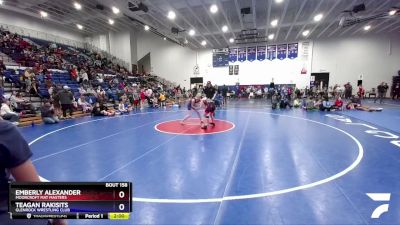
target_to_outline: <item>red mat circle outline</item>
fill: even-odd
[[[180,124],[181,120],[174,120],[166,121],[156,124],[154,127],[157,131],[168,134],[185,135],[205,135],[222,133],[227,132],[235,128],[235,124],[229,121],[225,120],[214,119],[215,127],[211,126],[208,126],[207,129],[201,129],[199,119],[192,119],[194,118],[188,120],[184,125]]]

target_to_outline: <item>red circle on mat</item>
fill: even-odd
[[[225,132],[232,130],[235,126],[233,123],[225,120],[220,120],[214,119],[215,127],[209,125],[206,129],[201,129],[200,124],[200,119],[189,119],[183,124],[181,124],[181,120],[175,120],[163,122],[155,125],[155,129],[160,132],[165,133],[171,134],[192,135],[198,135],[213,134]]]

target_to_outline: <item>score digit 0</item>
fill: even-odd
[[[118,207],[120,211],[124,211],[125,207],[125,206],[122,202],[121,205],[120,203]]]
[[[125,196],[125,192],[124,191],[120,191],[118,195],[119,197],[119,198],[123,199]]]

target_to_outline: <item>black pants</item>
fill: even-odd
[[[325,107],[321,105],[320,107],[320,111],[326,111],[324,110],[330,111],[331,109],[331,107],[327,108],[329,107]]]
[[[378,94],[374,101],[375,104],[378,98],[380,100],[380,104],[384,103],[383,102],[384,96],[385,98],[385,93],[378,92]]]
[[[351,98],[352,93],[349,91],[345,91],[345,98],[347,99]]]
[[[18,122],[19,118],[19,116],[15,114],[9,113],[6,114],[1,117],[5,120],[8,120],[10,122]]]
[[[61,106],[63,113],[63,117],[66,117],[67,115],[67,110],[69,110],[69,113],[72,118],[73,107],[72,106],[74,105],[70,104],[61,104]]]

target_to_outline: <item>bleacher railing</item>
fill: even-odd
[[[54,35],[39,31],[27,28],[20,27],[12,25],[0,23],[0,27],[2,27],[12,33],[20,34],[19,35],[28,37],[40,39],[60,44],[71,46],[77,48],[86,49],[91,51],[100,53],[104,56],[109,59],[114,63],[129,69],[130,63],[118,58],[103,50],[89,43],[85,42],[81,42],[74,40]]]

